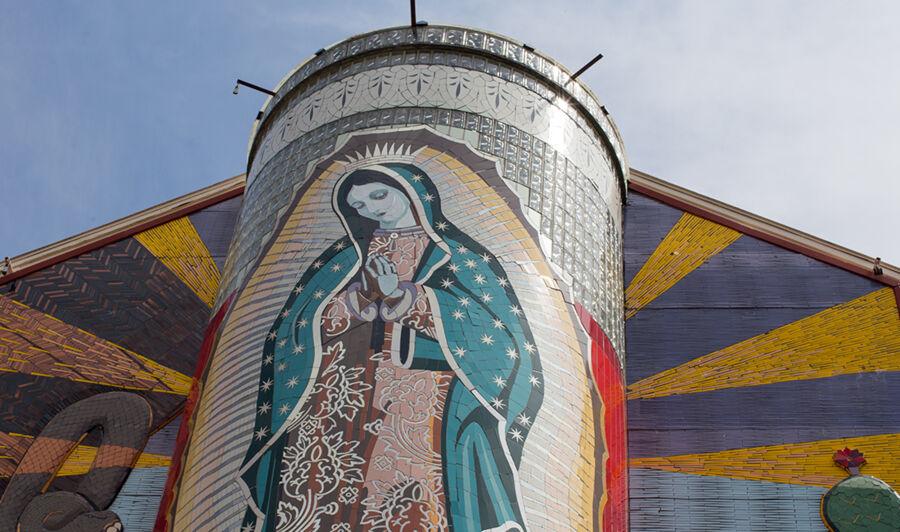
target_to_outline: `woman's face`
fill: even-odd
[[[348,204],[362,216],[379,222],[381,228],[392,229],[407,227],[415,225],[415,219],[412,214],[409,199],[399,190],[386,184],[377,182],[358,185],[354,185],[350,188],[347,199]]]

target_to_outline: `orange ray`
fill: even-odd
[[[10,298],[0,295],[0,371],[26,374],[42,377],[56,377],[69,380],[133,390],[146,390],[183,395],[187,395],[191,382],[190,377],[147,358],[27,306]]]

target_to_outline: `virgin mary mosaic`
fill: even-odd
[[[241,476],[253,500],[248,519],[266,515],[265,530],[357,530],[360,525],[383,530],[420,530],[453,528],[457,530],[525,530],[517,472],[530,427],[542,403],[540,355],[516,293],[495,256],[442,213],[442,199],[430,175],[412,164],[388,163],[364,166],[343,176],[333,187],[332,208],[346,232],[304,270],[266,336],[258,395],[256,427]]]

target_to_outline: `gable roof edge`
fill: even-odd
[[[0,284],[4,284],[39,270],[130,236],[242,194],[244,190],[245,174],[240,174],[214,184],[72,236],[19,255],[10,259],[12,271],[5,276],[0,277]]]
[[[880,276],[874,273],[874,258],[741,209],[695,192],[632,168],[630,172],[629,189],[648,196],[669,205],[786,249],[791,250],[895,288],[900,304],[900,268],[882,261],[880,265],[884,273]]]

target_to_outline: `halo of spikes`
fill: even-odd
[[[392,162],[393,163],[399,162],[414,163],[418,155],[424,148],[424,146],[415,150],[414,151],[411,145],[388,143],[381,144],[375,143],[370,145],[366,145],[364,150],[358,150],[354,153],[345,155],[347,161],[338,161],[343,167],[343,172],[351,172],[361,167],[375,164]]]

